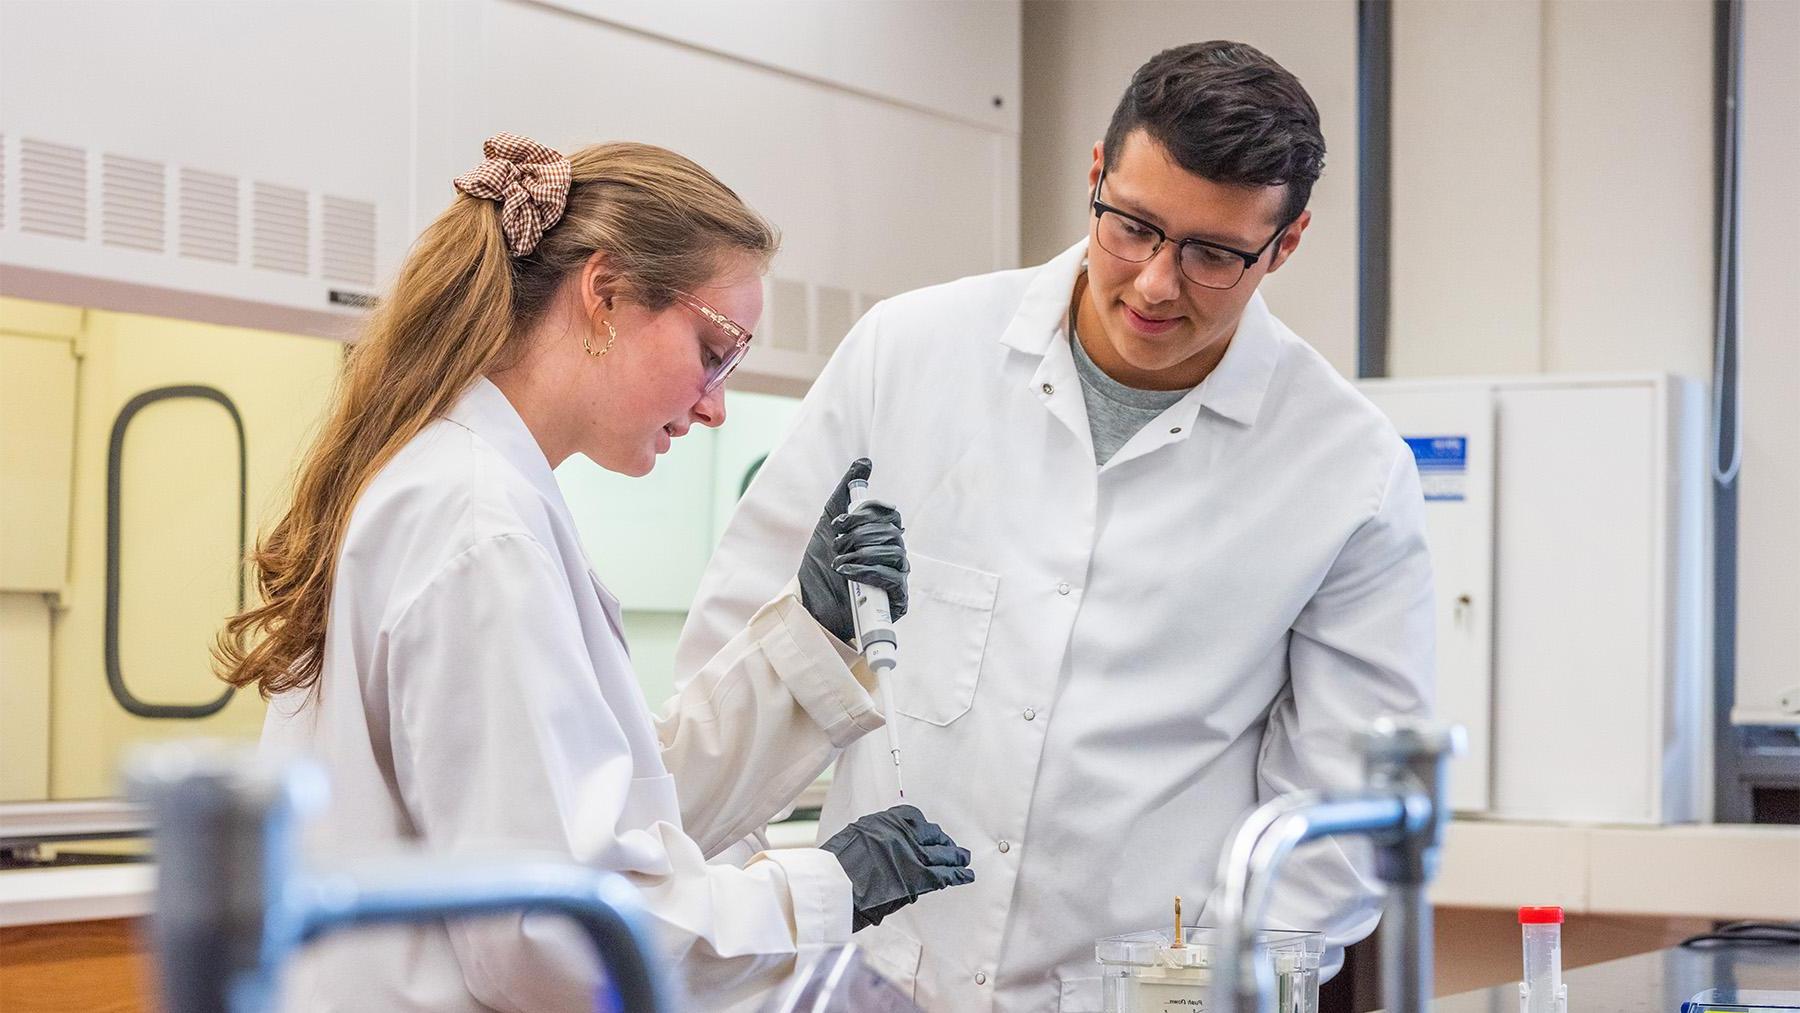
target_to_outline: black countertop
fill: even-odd
[[[1737,946],[1708,949],[1675,948],[1597,964],[1565,972],[1569,1013],[1679,1013],[1682,1003],[1703,989],[1729,987],[1800,992],[1800,947],[1758,948]],[[1435,1013],[1520,1013],[1517,982],[1502,986],[1439,998],[1433,1003]]]

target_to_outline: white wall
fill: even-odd
[[[665,144],[705,164],[781,228],[784,248],[772,267],[769,307],[728,403],[753,408],[724,441],[696,432],[684,456],[645,482],[601,484],[570,497],[587,530],[635,532],[630,546],[595,538],[590,551],[620,593],[653,696],[670,685],[674,635],[693,582],[716,537],[714,460],[769,449],[785,406],[743,397],[744,390],[799,392],[868,302],[908,289],[1018,263],[1020,18],[1017,0],[949,4],[925,0],[483,0],[335,3],[306,0],[0,0],[0,294],[304,333],[354,334],[355,314],[329,309],[320,264],[323,195],[355,197],[374,207],[375,291],[398,267],[415,235],[453,199],[452,177],[478,161],[483,138],[507,129],[562,149],[617,138]],[[224,264],[184,256],[178,240],[191,209],[178,181],[188,167],[230,177],[242,211],[240,256]],[[258,239],[248,195],[261,182],[303,191],[310,227],[307,268],[281,275],[258,268],[247,255]],[[111,197],[145,187],[106,190],[103,167],[111,154],[153,163],[164,181],[139,212],[162,227],[162,249],[121,248],[103,241]],[[25,138],[75,148],[60,178],[86,215],[83,231],[72,237],[21,228],[22,190],[44,191],[42,172],[20,157]]]
[[[546,3],[624,28],[733,56],[776,70],[997,130],[1018,132],[1020,55],[1017,43],[1019,0],[985,0],[975,3],[921,3],[917,0],[777,0],[754,3],[724,0],[542,0]]]
[[[1395,5],[1393,326],[1389,365],[1394,376],[1655,370],[1711,379],[1714,334],[1715,247],[1713,10],[1706,2],[1627,0],[1595,3],[1500,0],[1471,4],[1408,1]],[[1800,5],[1772,0],[1746,2],[1741,353],[1744,447],[1740,492],[1736,719],[1743,723],[1800,723],[1777,700],[1800,687],[1794,664],[1800,646],[1800,532],[1792,525],[1800,506],[1800,196],[1793,167],[1800,159]]]
[[[324,195],[351,197],[374,209],[376,276],[360,292],[375,293],[398,266],[415,234],[453,199],[451,178],[478,160],[482,138],[505,129],[563,148],[612,139],[641,139],[683,151],[715,172],[781,228],[786,242],[773,270],[769,313],[739,385],[798,393],[864,306],[884,295],[1018,262],[1018,3],[944,4],[921,0],[844,4],[774,0],[568,0],[331,4],[292,0],[0,1],[0,267],[0,292],[22,297],[341,336],[354,328],[320,271]],[[177,181],[188,167],[228,176],[246,208],[252,184],[275,183],[301,193],[311,257],[298,272],[262,271],[244,255],[227,264],[190,258],[173,241],[191,208]],[[101,161],[113,154],[146,161],[162,181],[141,213],[167,222],[168,246],[150,251],[108,245],[99,233],[112,194]],[[20,153],[26,138],[74,148],[56,182],[88,205],[86,233],[53,236],[20,228],[19,201],[44,170]],[[263,235],[245,210],[244,249]]]
[[[1299,77],[1320,109],[1328,150],[1326,171],[1311,195],[1314,218],[1297,256],[1262,286],[1273,311],[1348,375],[1354,375],[1356,356],[1356,6],[1347,0],[1295,0],[1273,3],[1209,0],[1205,2],[1039,0],[1024,7],[1024,102],[1021,147],[1021,254],[1027,264],[1044,261],[1086,234],[1086,176],[1094,143],[1100,139],[1131,73],[1153,54],[1172,46],[1215,39],[1236,39],[1257,46]]]
[[[1393,287],[1390,374],[1400,376],[1567,371],[1665,371],[1706,378],[1710,373],[1713,252],[1712,11],[1705,2],[1628,0],[1594,3],[1493,0],[1479,4],[1413,1],[1396,4],[1393,105]]]
[[[1794,524],[1800,513],[1800,239],[1800,180],[1794,169],[1800,162],[1800,3],[1754,0],[1746,4],[1743,199],[1743,315],[1740,328],[1744,439],[1744,454],[1739,488],[1738,685],[1736,717],[1745,722],[1800,724],[1800,714],[1777,704],[1782,694],[1800,690],[1800,528]]]

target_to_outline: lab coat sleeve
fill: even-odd
[[[1433,705],[1435,652],[1431,566],[1425,536],[1422,493],[1411,453],[1398,440],[1372,515],[1349,538],[1321,584],[1293,625],[1289,641],[1290,688],[1277,699],[1266,727],[1258,767],[1258,800],[1300,790],[1356,790],[1362,786],[1362,763],[1355,744],[1355,735],[1381,715],[1429,716]],[[1278,882],[1270,911],[1274,925],[1326,931],[1328,976],[1342,962],[1342,947],[1369,935],[1379,918],[1382,888],[1372,875],[1372,852],[1361,839],[1334,838],[1308,845],[1294,853]]]
[[[669,818],[676,810],[672,778],[634,763],[625,723],[642,698],[609,699],[602,687],[628,680],[598,678],[567,579],[544,548],[526,535],[506,534],[480,541],[451,561],[394,621],[386,635],[390,736],[397,784],[408,813],[429,850],[451,855],[531,854],[620,872],[641,889],[657,937],[694,996],[721,1006],[790,972],[798,944],[847,938],[850,920],[849,883],[831,855],[815,851],[758,857],[745,867],[712,864]],[[587,944],[568,921],[533,913],[451,921],[449,934],[468,989],[483,1003],[498,1010],[591,1010],[598,973]]]
[[[883,305],[876,306],[849,332],[808,392],[788,434],[777,444],[738,504],[701,581],[680,638],[675,661],[676,673],[698,673],[797,572],[805,546],[828,498],[853,459],[872,456],[871,492],[880,495],[882,463],[871,444],[870,420],[875,394],[876,356]],[[897,504],[904,515],[908,504]]]
[[[875,682],[861,658],[821,627],[800,602],[796,582],[790,581],[780,596],[757,611],[747,625],[697,671],[666,706],[656,725],[665,764],[677,780],[685,830],[711,858],[767,824],[828,766],[838,749],[884,723],[870,692]]]

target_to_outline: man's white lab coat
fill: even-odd
[[[938,1011],[1101,1010],[1095,938],[1167,926],[1175,894],[1196,912],[1210,889],[1224,837],[1250,807],[1284,791],[1361,785],[1353,734],[1376,716],[1430,711],[1433,647],[1430,571],[1415,462],[1387,420],[1253,296],[1222,363],[1201,383],[1098,468],[1065,322],[1085,242],[1042,267],[960,280],[881,302],[849,334],[809,393],[790,433],[768,459],[731,521],[685,627],[678,665],[709,657],[786,579],[814,520],[792,506],[821,500],[851,458],[872,457],[871,492],[902,510],[911,567],[911,611],[898,625],[900,667],[893,683],[908,798],[973,854],[974,885],[928,896],[857,937],[879,969],[911,984],[924,1007]],[[1365,936],[1379,915],[1365,848],[1325,841],[1295,855],[1273,906],[1279,926],[1326,930],[1334,946]],[[849,745],[838,764],[819,834],[894,800],[894,774],[883,735]]]
[[[741,868],[704,860],[759,827],[829,764],[834,749],[882,723],[848,653],[781,587],[704,663],[659,719],[647,709],[628,659],[616,601],[593,576],[546,457],[501,391],[485,378],[384,467],[358,501],[340,556],[317,695],[290,694],[273,701],[264,731],[265,751],[318,759],[331,777],[332,804],[309,830],[310,858],[326,867],[416,844],[438,854],[469,856],[525,852],[621,872],[642,889],[657,934],[688,985],[691,1009],[720,1010],[781,978],[802,945],[843,941],[850,929],[850,885],[833,855],[811,849],[760,855]],[[510,916],[346,933],[311,950],[292,974],[285,998],[293,1010],[591,1010],[598,976],[586,939],[553,915]]]

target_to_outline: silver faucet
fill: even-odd
[[[591,939],[622,1013],[670,1013],[675,1007],[643,923],[637,891],[621,877],[582,866],[531,859],[455,861],[423,856],[366,863],[340,871],[309,872],[299,862],[299,819],[323,804],[324,775],[306,764],[276,770],[259,762],[250,750],[178,742],[141,750],[127,769],[130,795],[153,810],[158,883],[152,926],[165,1008],[183,1013],[259,1013],[277,1006],[281,965],[299,949],[334,931],[364,924],[419,921],[520,909],[558,912],[574,919]]]
[[[1264,924],[1280,865],[1297,845],[1328,836],[1358,834],[1370,837],[1375,847],[1375,872],[1388,888],[1383,917],[1381,956],[1384,1006],[1387,1013],[1423,1013],[1432,995],[1432,917],[1425,887],[1435,874],[1449,808],[1446,795],[1447,761],[1464,750],[1464,729],[1411,719],[1381,718],[1361,738],[1366,788],[1355,794],[1291,793],[1264,804],[1241,821],[1220,859],[1217,907],[1220,943],[1213,973],[1213,1013],[1270,1013],[1275,989],[1272,962],[1259,949],[1255,933]]]

